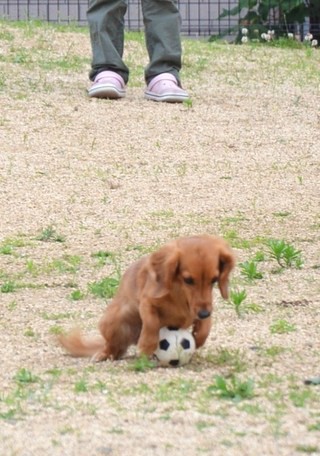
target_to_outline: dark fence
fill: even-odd
[[[279,6],[272,0],[254,0],[241,1],[242,5],[251,5],[251,9],[244,8],[240,11],[236,10],[240,0],[178,0],[180,10],[182,18],[182,34],[192,36],[233,35],[237,34],[239,27],[246,26],[271,28],[274,24],[278,24],[278,30],[303,33],[310,31],[316,35],[320,34],[320,0],[309,0],[301,1],[299,8],[295,9],[298,0],[293,0],[290,7],[290,0],[285,3],[289,4],[290,14],[284,14],[279,0]],[[27,20],[34,19],[65,24],[76,23],[82,25],[86,24],[86,12],[89,0],[0,0],[0,18],[6,18],[12,20]],[[128,0],[129,4],[126,16],[126,27],[130,30],[143,30],[143,22],[140,4],[140,0]],[[268,10],[268,14],[263,17],[258,11]]]

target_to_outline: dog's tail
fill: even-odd
[[[75,329],[66,335],[62,335],[58,336],[58,341],[66,350],[70,354],[74,357],[95,357],[96,354],[102,351],[105,347],[105,341],[102,336],[98,336],[94,338],[87,338],[83,337],[79,329]]]

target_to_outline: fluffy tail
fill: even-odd
[[[97,353],[102,351],[105,347],[105,341],[102,336],[98,336],[95,338],[84,338],[81,334],[80,329],[76,329],[66,335],[62,335],[57,338],[59,342],[72,356],[77,357],[94,357]]]

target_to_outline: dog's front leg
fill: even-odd
[[[193,325],[193,329],[192,333],[195,339],[196,344],[196,348],[203,346],[210,332],[210,331],[212,324],[212,320],[210,317],[202,320],[196,320]]]
[[[140,354],[144,354],[148,356],[151,356],[157,348],[159,340],[160,322],[157,310],[151,306],[151,304],[147,301],[142,303],[140,307],[140,314],[142,321],[142,328],[140,336],[138,342],[138,349]]]

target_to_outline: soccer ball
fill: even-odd
[[[190,360],[196,348],[194,337],[188,330],[175,328],[163,327],[160,330],[158,347],[154,354],[155,359],[157,360],[160,366],[170,366],[175,367],[187,364]]]

